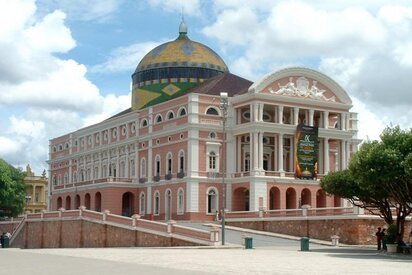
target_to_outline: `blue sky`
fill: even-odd
[[[0,0],[0,121],[0,156],[16,166],[30,163],[38,174],[47,167],[48,140],[63,134],[100,121],[130,106],[130,77],[141,58],[156,45],[176,38],[183,8],[185,20],[189,28],[189,37],[211,47],[225,60],[231,72],[254,81],[268,73],[289,66],[304,66],[319,70],[336,80],[353,99],[353,111],[359,112],[359,138],[377,139],[382,128],[391,123],[411,128],[412,107],[412,4],[410,0],[386,1],[382,0],[286,1],[261,0],[257,1],[241,0],[50,0]]]

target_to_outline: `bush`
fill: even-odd
[[[387,245],[388,244],[395,244],[397,236],[397,228],[395,224],[390,224],[387,230],[387,235],[385,236]]]

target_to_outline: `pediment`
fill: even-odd
[[[252,85],[249,90],[249,93],[264,93],[282,97],[290,97],[314,100],[318,101],[340,103],[351,105],[352,103],[350,98],[340,85],[326,75],[314,70],[306,68],[290,68],[274,72],[266,76]]]

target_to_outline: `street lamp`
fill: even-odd
[[[227,117],[228,103],[228,94],[225,92],[221,92],[220,95],[220,108],[222,112],[222,130],[223,128],[222,135],[223,133],[222,141],[223,139],[222,146],[222,190],[222,212],[221,210],[222,216],[222,227],[221,225],[222,231],[222,245],[225,245],[225,216],[226,200],[225,196],[226,190],[225,182],[226,172],[226,124]],[[224,156],[224,161],[223,159]]]

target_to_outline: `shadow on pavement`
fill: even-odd
[[[328,253],[330,257],[343,258],[366,259],[379,259],[392,262],[396,261],[403,262],[408,261],[412,262],[412,255],[396,254],[389,254],[385,252],[379,252],[376,250],[371,249],[353,248],[323,248],[321,249],[312,249],[309,251],[313,252],[324,253]]]

